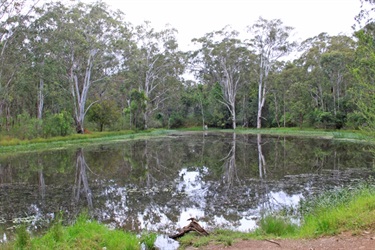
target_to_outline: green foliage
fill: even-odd
[[[330,36],[324,32],[301,43],[301,57],[292,62],[285,63],[275,59],[289,52],[295,44],[288,41],[292,28],[284,26],[281,20],[267,20],[260,18],[255,24],[248,27],[251,34],[250,43],[239,38],[237,31],[227,28],[209,33],[193,42],[202,45],[198,50],[187,53],[179,52],[175,29],[170,28],[157,32],[148,22],[133,29],[121,13],[112,11],[102,2],[90,4],[79,3],[70,5],[50,2],[38,9],[38,15],[30,19],[25,16],[25,22],[14,16],[3,22],[10,26],[20,25],[8,41],[8,36],[4,36],[1,59],[3,66],[0,71],[0,99],[1,103],[0,132],[23,140],[41,137],[64,136],[71,134],[71,125],[63,110],[71,111],[69,116],[75,116],[77,130],[82,132],[87,106],[86,101],[106,100],[92,106],[87,113],[89,125],[97,126],[99,130],[141,129],[166,127],[199,126],[206,124],[210,127],[227,128],[233,126],[230,111],[235,111],[237,123],[249,127],[257,126],[258,90],[260,81],[266,80],[266,99],[262,115],[262,124],[266,126],[307,126],[306,119],[310,113],[310,126],[322,128],[364,127],[370,130],[375,127],[374,88],[374,37],[371,24],[356,34],[358,44],[349,36]],[[193,65],[204,66],[195,72],[199,82],[185,80],[181,77],[189,59]],[[44,120],[37,119],[39,105],[43,107]],[[259,61],[260,52],[268,60]],[[355,48],[356,52],[355,63],[352,64]],[[268,43],[270,51],[263,50]]]
[[[43,124],[42,120],[30,117],[26,112],[23,112],[23,113],[17,116],[16,123],[9,133],[12,135],[16,135],[16,137],[22,140],[27,139],[31,139],[36,138],[42,135],[41,130],[42,132],[42,124]]]
[[[66,227],[62,227],[61,222],[57,222],[44,236],[30,239],[27,233],[18,233],[23,239],[15,241],[15,246],[21,249],[101,249],[105,248],[110,249],[119,249],[140,250],[140,244],[139,240],[135,234],[127,233],[120,230],[111,230],[104,225],[97,222],[89,220],[87,214],[81,214],[73,225]],[[149,236],[152,238],[155,236]]]
[[[356,111],[355,112],[349,113],[347,119],[347,124],[346,122],[347,127],[355,129],[358,129],[362,127],[366,127],[366,120],[361,113],[360,113]]]
[[[375,216],[375,186],[371,185],[371,180],[367,183],[362,183],[356,187],[340,188],[336,190],[326,192],[313,198],[301,202],[300,207],[301,214],[303,215],[303,222],[299,234],[303,237],[309,237],[336,233],[347,230],[352,230],[363,229],[373,225]]]
[[[375,101],[374,97],[375,89],[374,81],[375,69],[375,43],[373,34],[364,30],[358,31],[356,35],[359,45],[356,52],[356,57],[354,65],[351,72],[354,78],[358,84],[353,87],[352,93],[354,97],[353,101],[356,105],[358,110],[357,115],[361,115],[365,121],[366,126],[362,128],[373,131],[375,129]]]
[[[31,238],[29,234],[25,225],[21,225],[17,230],[16,232],[16,236],[15,247],[18,249],[26,249],[30,246],[31,242]]]
[[[63,111],[57,114],[47,114],[43,127],[44,135],[46,137],[66,136],[69,135],[73,133],[73,129],[72,127],[73,121],[69,113],[65,111]]]
[[[272,235],[277,236],[282,236],[293,235],[297,230],[297,225],[290,223],[287,219],[274,216],[270,215],[266,216],[260,220],[259,225],[259,229],[262,234]]]
[[[309,121],[311,125],[314,125],[318,128],[335,128],[336,122],[335,124],[336,120],[335,116],[331,112],[327,112],[319,110],[320,109],[316,109],[309,114]]]
[[[90,109],[88,112],[88,120],[94,122],[98,125],[99,131],[103,131],[104,126],[109,125],[115,124],[119,119],[121,115],[120,111],[117,106],[114,100],[103,100],[102,102],[94,104]]]
[[[63,240],[64,234],[64,229],[62,225],[62,213],[59,213],[56,217],[50,230],[49,230],[53,239],[55,242],[59,242]]]
[[[189,232],[189,233],[184,235],[183,237],[179,239],[180,246],[185,247],[192,245],[192,246],[197,248],[208,245],[212,239],[211,237],[200,237],[200,235],[198,233],[194,232]]]
[[[209,104],[207,108],[207,112],[206,121],[209,127],[215,127],[224,128],[228,125],[230,128],[231,126],[231,122],[229,121],[230,117],[229,112],[225,107],[220,100],[222,100],[222,88],[219,83],[215,83],[213,87],[210,91],[208,96]]]
[[[131,124],[137,129],[144,129],[145,127],[144,114],[146,111],[146,106],[147,102],[146,102],[148,99],[144,91],[138,91],[137,89],[133,89],[130,93],[131,102],[130,103],[130,107],[126,108],[124,111],[125,113],[130,115],[131,119]]]
[[[155,233],[143,233],[140,238],[140,241],[143,245],[144,244],[146,250],[155,250],[155,242],[157,238],[157,234]]]
[[[169,119],[169,124],[168,128],[178,128],[182,126],[183,124],[184,119],[182,115],[183,114],[177,113],[172,113]]]

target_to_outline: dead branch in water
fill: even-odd
[[[181,237],[187,233],[191,231],[194,231],[198,233],[203,236],[205,236],[209,235],[209,233],[199,225],[199,223],[193,218],[189,218],[188,221],[190,220],[191,222],[186,226],[181,229],[180,229],[178,233],[173,235],[170,235],[169,238],[176,239]]]

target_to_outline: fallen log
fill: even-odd
[[[210,234],[204,229],[200,226],[196,219],[192,218],[189,218],[188,221],[190,220],[191,222],[186,226],[185,226],[181,229],[180,229],[178,233],[173,235],[170,235],[169,238],[176,239],[181,237],[187,233],[191,231],[194,231],[203,236],[206,236]]]

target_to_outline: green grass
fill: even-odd
[[[242,128],[235,131],[239,133],[252,134],[256,134],[281,135],[299,136],[310,137],[315,137],[331,139],[339,139],[362,140],[367,140],[372,138],[368,134],[364,134],[362,131],[356,130],[325,130],[321,129],[303,128],[304,129],[296,128],[286,128],[252,129],[243,129]]]
[[[13,138],[7,137],[1,137],[0,142],[0,153],[15,152],[25,152],[50,149],[58,149],[72,147],[80,147],[85,146],[90,144],[105,143],[110,143],[120,141],[147,138],[145,137],[163,136],[173,131],[169,130],[150,130],[138,132],[130,130],[128,131],[106,132],[95,132],[88,134],[75,134],[64,137],[40,138],[29,140],[21,140]]]
[[[176,130],[156,129],[152,129],[144,131],[135,131],[131,130],[107,132],[94,132],[87,134],[74,134],[63,137],[39,138],[28,140],[22,140],[8,136],[0,136],[0,153],[13,152],[25,152],[50,149],[58,149],[72,147],[81,147],[90,144],[101,143],[108,143],[125,140],[140,139],[153,136],[163,136],[175,131],[188,132],[203,131],[202,127],[194,127],[190,128],[183,128]],[[227,129],[221,129],[209,128],[206,132],[225,132],[230,133],[235,132],[239,134],[258,134],[273,135],[290,136],[313,137],[340,140],[345,140],[375,142],[375,137],[361,131],[337,130],[304,129],[296,128],[282,128],[260,129],[248,129],[240,128],[235,130]]]
[[[146,250],[151,250],[155,249],[155,244],[154,244],[157,238],[157,234],[155,233],[149,233],[145,232],[141,235],[140,242],[143,243]]]
[[[345,231],[351,231],[355,232],[359,230],[370,229],[375,229],[375,187],[368,184],[361,184],[361,185],[352,189],[350,188],[343,188],[329,192],[324,193],[321,195],[302,204],[302,208],[304,216],[304,221],[299,230],[299,237],[314,237],[324,235],[336,234]]]
[[[205,246],[209,244],[214,244],[227,246],[227,247],[232,245],[236,240],[237,239],[245,239],[249,238],[249,234],[247,233],[221,229],[217,229],[212,232],[210,232],[210,234],[211,235],[202,237],[198,233],[192,232],[189,233],[179,239],[180,247],[183,248],[190,246],[197,248]]]
[[[17,231],[16,240],[3,246],[6,249],[36,249],[44,250],[55,249],[59,250],[72,249],[115,249],[137,250],[141,249],[141,241],[145,244],[146,249],[154,249],[154,243],[156,239],[156,234],[144,234],[140,240],[135,234],[118,230],[109,230],[106,226],[95,221],[90,221],[86,215],[80,215],[77,220],[73,225],[65,227],[61,225],[61,222],[56,222],[47,233],[40,237],[31,238],[24,227],[20,227]]]
[[[259,228],[256,230],[255,234],[258,235],[270,235],[278,237],[283,236],[293,236],[297,231],[297,225],[291,223],[288,219],[275,216],[268,215],[266,216],[260,220],[259,224]]]

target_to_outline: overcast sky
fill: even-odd
[[[336,35],[340,33],[344,33],[348,35],[352,34],[351,26],[354,24],[354,16],[359,13],[360,5],[360,0],[103,0],[110,6],[115,9],[119,9],[123,11],[128,19],[132,24],[140,24],[146,20],[151,21],[151,26],[160,29],[164,28],[167,23],[178,30],[178,35],[179,43],[182,49],[189,49],[190,39],[202,37],[206,33],[222,29],[225,25],[230,25],[236,30],[246,35],[246,26],[251,26],[261,16],[266,19],[281,19],[285,25],[295,27],[295,39],[304,39],[318,35],[322,32],[326,32],[331,35]]]

